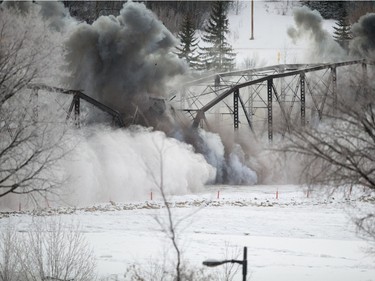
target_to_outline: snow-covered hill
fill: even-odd
[[[284,1],[275,2],[261,1],[254,1],[254,40],[250,40],[251,36],[251,6],[249,1],[242,1],[240,5],[239,13],[236,16],[236,10],[231,10],[229,16],[230,30],[229,41],[237,54],[236,63],[237,61],[237,68],[242,69],[256,66],[260,66],[291,63],[308,63],[309,45],[308,40],[295,42],[288,36],[287,32],[288,28],[294,26],[293,11],[294,8],[300,6],[299,2],[288,1],[289,5]],[[323,28],[331,33],[334,20],[323,20]]]

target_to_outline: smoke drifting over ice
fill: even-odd
[[[311,44],[309,47],[309,58],[311,62],[331,62],[340,60],[346,56],[346,52],[333,38],[323,27],[323,19],[317,10],[312,11],[306,7],[294,8],[294,20],[297,28],[290,27],[287,32],[290,37],[295,41],[307,38],[309,39]]]
[[[145,114],[150,106],[149,97],[167,98],[167,85],[177,76],[184,73],[186,69],[185,63],[172,53],[172,49],[176,44],[176,39],[156,17],[156,16],[141,3],[126,2],[118,17],[110,16],[103,16],[99,18],[91,25],[84,23],[75,28],[66,44],[68,52],[67,58],[68,68],[71,72],[69,83],[72,88],[84,90],[88,94],[125,115],[124,118],[133,116],[137,108]]]

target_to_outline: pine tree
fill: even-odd
[[[205,34],[202,39],[205,42],[209,44],[209,46],[203,48],[202,58],[205,64],[207,69],[212,69],[220,72],[233,70],[234,64],[235,54],[232,49],[231,45],[226,41],[226,36],[229,32],[227,14],[228,1],[217,1],[213,3],[211,12],[209,20],[207,25],[204,29]]]
[[[349,40],[352,39],[351,30],[351,28],[348,17],[348,14],[345,9],[344,9],[339,19],[335,24],[335,26],[333,26],[334,32],[333,31],[333,36],[336,42],[337,42],[343,47],[347,49],[348,48]]]
[[[180,41],[180,46],[175,48],[179,51],[175,53],[187,62],[191,68],[197,69],[201,69],[201,64],[199,58],[199,54],[197,53],[198,45],[198,40],[196,37],[193,19],[190,13],[185,16],[185,17],[182,23],[181,30],[177,36]]]

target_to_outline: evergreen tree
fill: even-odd
[[[346,4],[344,1],[306,1],[302,0],[302,4],[307,6],[312,10],[317,10],[321,15],[324,19],[333,19],[337,20],[340,19],[340,16],[345,8]]]
[[[343,47],[347,49],[348,48],[349,40],[352,39],[351,30],[351,28],[346,10],[343,10],[339,20],[335,23],[335,26],[333,26],[334,31],[333,36],[336,42],[337,42]]]
[[[235,54],[232,49],[231,45],[226,41],[226,36],[229,32],[227,15],[228,1],[217,1],[213,3],[211,12],[209,20],[207,25],[204,29],[205,34],[202,39],[205,42],[210,46],[202,48],[203,49],[202,58],[205,64],[207,69],[212,69],[220,72],[233,70],[234,64]]]
[[[181,31],[179,32],[177,37],[180,41],[180,46],[175,48],[179,51],[175,53],[187,62],[191,68],[200,69],[201,65],[197,51],[198,47],[198,40],[195,35],[196,29],[195,31],[193,19],[189,12],[185,17],[181,27]]]

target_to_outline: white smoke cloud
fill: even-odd
[[[293,12],[296,27],[290,27],[287,32],[294,42],[301,40],[307,40],[309,47],[307,57],[310,62],[329,62],[340,61],[347,57],[347,53],[333,38],[323,27],[323,18],[317,10],[312,11],[306,6],[295,8]]]
[[[257,183],[257,174],[250,168],[247,165],[244,152],[239,144],[235,144],[226,152],[225,147],[219,134],[208,132],[203,130],[199,130],[199,135],[203,141],[200,148],[208,163],[215,167],[217,171],[216,178],[216,183],[225,183],[239,185],[253,185]]]
[[[202,140],[202,143],[198,144],[200,151],[204,154],[207,161],[209,163],[216,168],[217,172],[215,181],[221,183],[224,178],[223,171],[225,167],[225,149],[221,139],[219,135],[214,133],[203,130],[199,130],[199,136]]]
[[[240,145],[237,144],[229,156],[228,165],[228,173],[227,177],[230,184],[241,185],[253,185],[257,183],[257,175],[254,171],[244,164],[245,162],[245,154],[242,149]]]
[[[130,129],[114,129],[104,128],[86,128],[81,140],[72,159],[65,163],[65,168],[69,177],[66,186],[71,193],[66,197],[67,201],[75,205],[89,204],[97,202],[141,200],[149,200],[151,191],[158,194],[160,177],[160,166],[162,162],[164,168],[163,173],[164,189],[167,194],[182,194],[200,191],[208,181],[213,181],[215,177],[215,169],[207,163],[202,155],[194,153],[193,148],[189,145],[167,137],[161,132],[153,132],[142,127],[134,127]]]

